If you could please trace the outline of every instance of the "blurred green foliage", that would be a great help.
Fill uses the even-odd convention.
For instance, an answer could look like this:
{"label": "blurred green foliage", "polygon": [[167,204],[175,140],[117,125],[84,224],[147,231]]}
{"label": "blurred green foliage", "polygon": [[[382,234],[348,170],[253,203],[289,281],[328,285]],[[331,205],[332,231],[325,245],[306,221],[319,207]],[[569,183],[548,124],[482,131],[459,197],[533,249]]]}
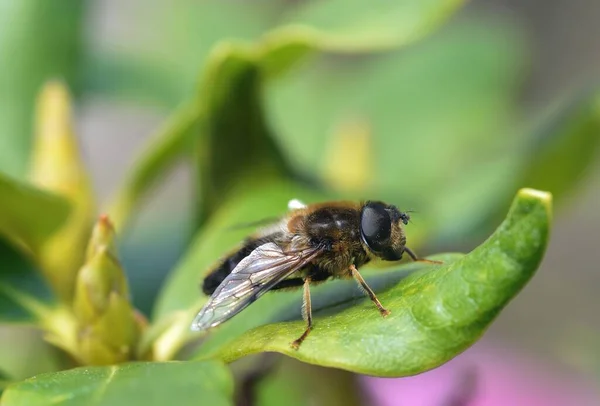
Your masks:
{"label": "blurred green foliage", "polygon": [[24,0],[20,1],[3,1],[0,5],[0,60],[4,61],[0,75],[0,152],[0,169],[3,173],[22,178],[26,175],[31,142],[33,109],[36,94],[43,83],[50,78],[58,77],[67,81],[72,88],[78,90],[83,36],[82,27],[85,7],[83,0],[66,0],[59,2],[47,2],[36,0]]}
{"label": "blurred green foliage", "polygon": [[[383,376],[402,376],[422,372],[444,363],[476,341],[498,313],[536,271],[546,245],[550,221],[550,194],[529,190],[519,192],[507,219],[487,241],[480,243],[499,224],[518,189],[532,187],[549,191],[560,202],[572,193],[597,155],[600,129],[597,88],[566,98],[558,109],[529,122],[517,99],[528,61],[525,37],[512,21],[462,15],[445,24],[463,2],[459,0],[409,0],[401,2],[353,0],[294,2],[272,0],[226,7],[217,0],[157,4],[141,9],[132,23],[138,35],[116,48],[107,41],[82,49],[82,29],[87,2],[71,1],[56,5],[37,0],[3,2],[0,23],[0,56],[10,61],[0,75],[0,143],[0,234],[3,239],[0,252],[0,327],[32,347],[40,362],[24,367],[7,351],[0,351],[0,405],[34,404],[130,404],[131,397],[150,405],[176,400],[181,404],[231,404],[233,397],[232,377],[223,364],[255,352],[277,351],[310,363]],[[478,247],[467,255],[441,254],[446,264],[432,267],[399,266],[367,272],[369,280],[393,311],[389,320],[365,316],[375,312],[368,300],[356,300],[354,289],[344,282],[331,282],[315,289],[316,329],[297,353],[287,346],[301,328],[298,293],[269,294],[207,337],[189,332],[191,318],[207,299],[197,289],[203,273],[247,234],[249,229],[229,229],[236,224],[282,215],[291,197],[311,202],[329,199],[374,197],[419,211],[407,229],[410,247]],[[173,111],[149,142],[106,207],[119,235],[125,232],[149,195],[179,161],[192,165],[196,217],[192,242],[160,291],[150,322],[133,309],[126,275],[104,216],[90,237],[96,207],[71,127],[69,93],[60,81],[49,85],[64,98],[40,97],[41,109],[51,115],[33,131],[34,98],[45,82],[59,76],[79,96],[156,103]],[[284,369],[279,380],[266,380],[257,399],[284,393],[294,375]],[[32,144],[36,146],[33,185],[24,182]],[[260,369],[260,363],[250,356],[241,360],[249,376]],[[342,390],[353,403],[351,375],[344,375]],[[307,365],[298,379],[309,382],[312,371]],[[382,341],[376,349],[362,347],[365,340]],[[41,138],[58,140],[41,149]],[[87,367],[91,364],[118,364],[105,367]],[[238,374],[238,391],[245,386]],[[322,387],[321,397],[333,393]],[[327,369],[319,370],[326,381]]]}

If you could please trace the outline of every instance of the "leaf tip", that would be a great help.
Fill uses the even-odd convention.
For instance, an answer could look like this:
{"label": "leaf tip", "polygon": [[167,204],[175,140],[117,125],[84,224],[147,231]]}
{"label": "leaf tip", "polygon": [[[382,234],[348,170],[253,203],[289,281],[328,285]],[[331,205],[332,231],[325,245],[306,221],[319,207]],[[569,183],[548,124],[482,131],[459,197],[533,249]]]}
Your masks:
{"label": "leaf tip", "polygon": [[552,196],[551,192],[543,191],[531,188],[523,188],[518,191],[518,196],[524,198],[531,198],[542,201],[550,205],[552,201]]}
{"label": "leaf tip", "polygon": [[552,209],[552,203],[553,197],[551,192],[534,189],[532,188],[523,188],[518,191],[516,199],[518,200],[531,201],[535,201],[539,203],[544,206],[549,217],[550,217]]}

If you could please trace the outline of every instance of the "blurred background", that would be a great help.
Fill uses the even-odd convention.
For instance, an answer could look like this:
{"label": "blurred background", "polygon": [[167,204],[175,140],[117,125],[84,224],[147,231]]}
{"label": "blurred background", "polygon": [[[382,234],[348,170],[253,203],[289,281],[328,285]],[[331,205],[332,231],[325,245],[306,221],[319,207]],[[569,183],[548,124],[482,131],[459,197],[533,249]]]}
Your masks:
{"label": "blurred background", "polygon": [[[417,210],[414,229],[431,218],[442,220],[457,218],[455,223],[436,228],[438,232],[420,243],[422,252],[471,249],[489,229],[468,235],[463,232],[484,216],[486,203],[500,194],[497,182],[513,170],[515,164],[498,157],[517,151],[540,121],[551,121],[574,94],[597,85],[600,72],[600,2],[592,0],[473,0],[432,36],[400,50],[364,56],[316,55],[268,85],[264,93],[265,112],[278,145],[296,170],[328,180],[336,134],[346,131],[372,134],[374,155],[359,168],[373,168],[368,190],[381,190],[382,197]],[[212,46],[223,38],[255,39],[304,2],[300,0],[242,1],[97,0],[85,2],[63,0],[64,6],[48,5],[33,13],[26,5],[38,2],[0,0],[0,160],[0,170],[16,177],[26,176],[34,97],[49,72],[60,72],[76,94],[76,127],[100,200],[106,203],[149,138],[177,105],[195,94],[199,73]],[[496,362],[514,360],[520,372],[532,365],[559,384],[545,386],[550,393],[562,384],[593,405],[600,379],[600,294],[600,268],[596,251],[600,238],[600,163],[597,150],[557,207],[551,244],[540,270],[522,293],[503,311],[479,344],[456,361],[463,363],[480,353]],[[194,207],[192,171],[183,164],[154,192],[123,239],[125,264],[130,274],[135,303],[148,314],[162,282],[184,251],[191,237]],[[441,192],[459,189],[469,182],[473,191],[448,197],[455,216],[445,213],[441,202],[424,207],[419,197],[434,187]],[[386,165],[399,159],[413,164],[414,170],[390,171]],[[360,180],[339,186],[340,192],[361,195]],[[434,374],[403,380],[413,389],[433,378]],[[373,393],[388,380],[366,380]],[[386,404],[429,405],[416,394],[411,402]],[[480,170],[494,176],[474,179]],[[44,39],[47,29],[58,34]],[[349,177],[361,178],[349,168]]]}

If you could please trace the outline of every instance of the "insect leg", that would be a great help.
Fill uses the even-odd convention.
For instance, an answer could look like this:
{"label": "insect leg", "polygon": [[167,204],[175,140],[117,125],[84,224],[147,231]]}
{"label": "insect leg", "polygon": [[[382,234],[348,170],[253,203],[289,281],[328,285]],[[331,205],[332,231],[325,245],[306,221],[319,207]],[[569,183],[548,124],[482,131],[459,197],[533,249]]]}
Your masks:
{"label": "insect leg", "polygon": [[440,261],[424,259],[419,257],[410,249],[408,247],[404,247],[404,252],[405,252],[410,256],[413,261],[417,262],[421,262],[433,264],[441,264],[444,262]]}
{"label": "insect leg", "polygon": [[384,308],[372,290],[367,284],[360,274],[355,266],[351,264],[350,269],[354,278],[359,284],[364,291],[368,294],[370,298],[375,304],[378,308],[382,316],[385,317],[389,315],[390,311]]}
{"label": "insect leg", "polygon": [[312,327],[312,313],[311,302],[310,289],[309,287],[311,280],[310,276],[307,276],[304,280],[304,290],[302,312],[303,318],[307,323],[307,327],[303,334],[297,339],[291,343],[292,348],[297,350],[301,344],[306,338],[310,332]]}

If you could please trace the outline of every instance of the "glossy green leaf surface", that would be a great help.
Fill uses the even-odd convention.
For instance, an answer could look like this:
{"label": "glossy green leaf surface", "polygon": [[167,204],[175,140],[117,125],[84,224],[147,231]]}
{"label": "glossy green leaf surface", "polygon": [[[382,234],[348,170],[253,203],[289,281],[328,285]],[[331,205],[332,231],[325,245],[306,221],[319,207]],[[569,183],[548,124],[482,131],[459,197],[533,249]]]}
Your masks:
{"label": "glossy green leaf surface", "polygon": [[66,200],[58,196],[43,191],[0,174],[0,232],[3,237],[24,248],[34,252],[64,223],[70,212],[70,207]]}
{"label": "glossy green leaf surface", "polygon": [[369,278],[381,301],[392,313],[386,318],[382,318],[368,298],[349,300],[338,292],[339,286],[324,284],[318,295],[330,295],[328,306],[319,306],[314,316],[314,329],[298,351],[289,345],[304,329],[304,321],[294,321],[264,325],[247,332],[226,345],[214,346],[208,350],[200,348],[199,357],[217,357],[229,362],[249,354],[265,351],[280,352],[305,362],[379,376],[405,376],[420,373],[443,364],[465,350],[477,340],[505,305],[516,295],[535,273],[544,253],[548,240],[551,217],[551,197],[548,193],[523,188],[517,195],[505,220],[485,242],[465,256],[445,255],[435,257],[444,261],[444,265],[429,265],[406,276],[409,265],[387,274],[387,285],[383,288]]}
{"label": "glossy green leaf surface", "polygon": [[56,373],[43,374],[9,386],[3,395],[0,406],[47,406],[51,405],[72,406],[113,406],[137,404],[151,406],[175,405],[232,405],[233,383],[229,372],[224,365],[216,362],[171,362],[169,363],[134,363],[108,367],[84,367]]}

